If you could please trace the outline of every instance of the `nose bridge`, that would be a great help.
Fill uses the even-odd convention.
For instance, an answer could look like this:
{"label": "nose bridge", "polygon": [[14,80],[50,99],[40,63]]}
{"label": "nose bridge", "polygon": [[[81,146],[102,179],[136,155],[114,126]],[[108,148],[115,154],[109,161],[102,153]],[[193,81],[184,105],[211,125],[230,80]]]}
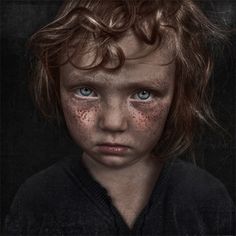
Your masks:
{"label": "nose bridge", "polygon": [[107,101],[103,103],[101,108],[100,125],[101,128],[113,131],[124,131],[127,127],[127,115],[128,115],[126,107],[127,106],[125,102],[121,99],[116,97],[110,97]]}

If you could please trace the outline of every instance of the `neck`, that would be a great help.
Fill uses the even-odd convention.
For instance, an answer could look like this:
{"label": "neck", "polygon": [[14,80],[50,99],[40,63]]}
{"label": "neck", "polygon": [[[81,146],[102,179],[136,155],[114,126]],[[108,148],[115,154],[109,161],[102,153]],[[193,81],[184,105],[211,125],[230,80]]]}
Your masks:
{"label": "neck", "polygon": [[141,159],[135,163],[131,165],[120,168],[109,168],[95,161],[84,153],[82,159],[85,165],[88,169],[91,175],[101,184],[107,189],[114,188],[121,188],[127,186],[140,186],[143,182],[143,184],[147,184],[149,182],[156,181],[158,178],[163,165],[163,162],[158,159],[158,157],[151,155],[146,158]]}

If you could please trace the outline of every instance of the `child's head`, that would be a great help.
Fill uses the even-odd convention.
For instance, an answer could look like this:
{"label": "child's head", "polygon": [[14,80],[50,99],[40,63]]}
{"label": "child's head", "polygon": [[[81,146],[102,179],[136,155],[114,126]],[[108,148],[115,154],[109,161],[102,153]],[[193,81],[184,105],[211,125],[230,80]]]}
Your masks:
{"label": "child's head", "polygon": [[47,116],[65,119],[68,128],[73,138],[86,152],[93,152],[93,142],[102,143],[116,143],[128,145],[136,145],[138,151],[135,155],[143,154],[151,149],[161,157],[167,157],[183,152],[191,146],[195,131],[203,121],[207,123],[213,119],[206,92],[208,82],[212,66],[211,57],[208,47],[209,39],[221,37],[216,28],[208,20],[194,3],[190,0],[67,0],[63,5],[55,20],[43,28],[32,37],[31,43],[38,58],[36,76],[33,83],[35,99],[42,112]]}

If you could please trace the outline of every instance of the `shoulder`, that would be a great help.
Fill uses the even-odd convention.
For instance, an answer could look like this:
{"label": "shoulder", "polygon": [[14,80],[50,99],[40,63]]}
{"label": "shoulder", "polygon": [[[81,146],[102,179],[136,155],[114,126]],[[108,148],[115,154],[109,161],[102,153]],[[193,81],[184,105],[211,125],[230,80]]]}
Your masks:
{"label": "shoulder", "polygon": [[171,163],[172,164],[167,189],[166,197],[168,208],[179,222],[178,227],[190,224],[190,222],[197,227],[202,229],[209,233],[210,232],[218,235],[227,234],[234,232],[236,220],[236,215],[235,206],[226,189],[222,183],[216,178],[206,171],[190,163],[177,159]]}
{"label": "shoulder", "polygon": [[200,168],[193,164],[176,158],[172,165],[172,171],[170,177],[170,183],[172,190],[176,193],[181,193],[181,195],[185,193],[186,197],[188,196],[196,201],[199,201],[199,203],[207,202],[207,199],[211,200],[223,200],[231,202],[231,200],[227,191],[223,184],[215,177],[205,170]]}
{"label": "shoulder", "polygon": [[63,160],[59,161],[53,165],[35,174],[23,183],[16,194],[5,222],[6,231],[13,235],[36,235],[43,230],[48,228],[48,224],[53,231],[54,235],[59,235],[60,228],[57,223],[59,218],[67,209],[70,210],[76,203],[71,201],[74,195],[79,199],[81,193],[79,183],[75,181],[71,169],[70,157]]}
{"label": "shoulder", "polygon": [[57,162],[51,166],[35,174],[26,180],[20,187],[17,193],[16,193],[14,201],[15,203],[20,202],[20,204],[23,208],[35,211],[36,209],[40,208],[40,211],[49,207],[47,206],[53,205],[55,201],[63,201],[70,192],[73,191],[78,190],[78,186],[77,183],[73,182],[71,178],[72,174],[70,172],[70,164],[69,160],[64,159]]}
{"label": "shoulder", "polygon": [[52,186],[59,181],[64,181],[63,172],[60,161],[52,166],[34,175],[25,181],[20,187],[18,191],[15,196],[9,212],[5,221],[5,230],[7,233],[7,235],[38,235],[42,228],[42,226],[48,224],[53,225],[53,229],[57,230],[57,226],[54,222],[52,214],[48,210],[50,205],[56,200],[52,193],[54,192],[55,187]]}

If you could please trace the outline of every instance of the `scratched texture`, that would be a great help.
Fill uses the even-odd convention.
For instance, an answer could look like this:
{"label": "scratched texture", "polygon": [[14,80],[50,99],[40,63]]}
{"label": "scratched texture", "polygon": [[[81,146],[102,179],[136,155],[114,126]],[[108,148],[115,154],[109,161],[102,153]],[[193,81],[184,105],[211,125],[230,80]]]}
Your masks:
{"label": "scratched texture", "polygon": [[[27,82],[29,78],[29,53],[26,49],[26,43],[29,36],[39,28],[51,20],[55,14],[61,1],[41,0],[9,0],[5,1],[1,1],[1,28],[1,98],[1,138],[2,142],[1,157],[1,220],[3,221],[7,211],[16,192],[19,187],[28,177],[53,163],[68,153],[78,151],[65,134],[64,128],[59,128],[53,123],[48,123],[41,118],[35,108],[32,102],[28,91]],[[231,45],[223,50],[223,55],[220,54],[216,62],[216,68],[213,77],[215,81],[215,94],[213,102],[213,106],[218,119],[231,136],[231,139],[207,132],[198,145],[197,152],[199,159],[198,163],[223,182],[235,202],[235,159],[236,155],[235,132],[235,114],[236,106],[235,101],[236,96],[235,90],[236,70],[235,68],[236,58],[236,38],[234,34],[230,39]],[[235,20],[236,3],[235,0],[227,0],[223,1],[201,1],[201,4],[214,21],[236,27]]]}

